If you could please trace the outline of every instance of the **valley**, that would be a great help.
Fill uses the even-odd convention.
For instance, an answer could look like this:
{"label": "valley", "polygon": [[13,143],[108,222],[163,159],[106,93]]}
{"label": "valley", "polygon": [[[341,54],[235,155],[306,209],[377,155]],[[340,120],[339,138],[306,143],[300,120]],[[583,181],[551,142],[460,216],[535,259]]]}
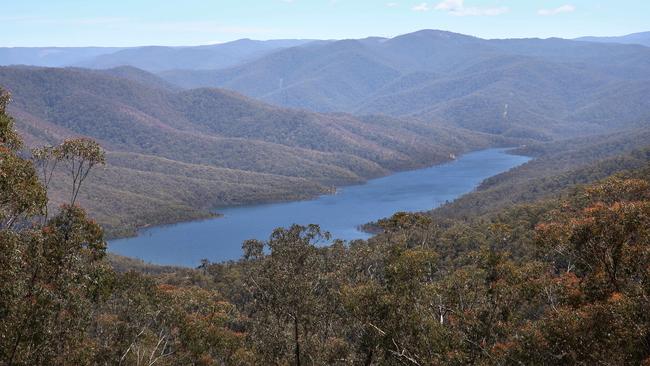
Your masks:
{"label": "valley", "polygon": [[[335,239],[348,240],[367,239],[370,235],[358,230],[360,225],[390,216],[396,212],[414,212],[425,211],[450,201],[474,189],[482,180],[526,162],[528,158],[509,154],[501,149],[490,149],[462,155],[455,161],[433,167],[394,174],[387,177],[371,180],[364,184],[341,188],[333,195],[322,196],[314,200],[286,203],[220,208],[215,211],[224,215],[224,217],[183,224],[146,229],[140,232],[137,237],[112,241],[108,244],[110,252],[162,265],[197,267],[203,258],[213,262],[219,262],[238,259],[241,255],[241,244],[250,239],[262,240],[277,227],[285,227],[295,224],[306,225],[316,222]],[[325,240],[322,245],[329,244]]]}
{"label": "valley", "polygon": [[97,140],[107,151],[108,164],[90,178],[96,187],[91,196],[84,194],[81,199],[112,236],[131,234],[139,227],[212,216],[210,210],[216,206],[303,199],[329,192],[333,186],[359,183],[397,171],[424,167],[447,161],[450,155],[487,147],[512,145],[513,139],[420,121],[368,116],[358,117],[347,114],[325,114],[276,107],[221,89],[201,89],[179,91],[161,86],[165,82],[151,83],[156,77],[143,71],[139,72],[141,82],[91,70],[46,68],[0,67],[0,84],[12,92],[13,103],[10,107],[18,121],[18,126],[30,146],[53,144],[73,136],[86,136]]}
{"label": "valley", "polygon": [[0,365],[248,366],[601,365],[650,365],[650,59],[649,4],[642,1],[597,2],[581,0],[560,3],[501,0],[370,1],[255,1],[153,0],[97,2],[26,0],[2,4],[0,41]]}
{"label": "valley", "polygon": [[[90,61],[68,61],[71,67],[0,66],[0,84],[12,93],[11,112],[16,116],[19,129],[30,146],[53,144],[75,135],[95,138],[107,151],[108,164],[90,177],[95,190],[82,193],[81,201],[102,224],[111,238],[134,235],[138,228],[211,217],[213,207],[309,199],[331,191],[335,187],[360,183],[400,171],[422,168],[446,162],[450,156],[491,147],[518,146],[577,138],[585,135],[602,136],[646,127],[650,108],[644,100],[649,88],[650,54],[646,46],[551,39],[487,40],[444,31],[425,30],[388,39],[380,38],[334,41],[235,42],[212,47],[111,49],[63,50],[61,54],[97,54],[91,70]],[[188,61],[226,58],[237,61],[237,66],[212,63],[214,71]],[[173,56],[165,67],[154,63],[162,53]],[[61,183],[52,192],[54,208],[60,200]],[[189,69],[179,68],[180,61]]]}

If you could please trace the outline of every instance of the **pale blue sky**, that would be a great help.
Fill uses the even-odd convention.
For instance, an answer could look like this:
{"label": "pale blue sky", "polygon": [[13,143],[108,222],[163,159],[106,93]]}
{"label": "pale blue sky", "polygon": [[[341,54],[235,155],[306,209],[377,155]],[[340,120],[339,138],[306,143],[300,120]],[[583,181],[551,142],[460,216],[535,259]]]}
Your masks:
{"label": "pale blue sky", "polygon": [[411,0],[114,0],[2,0],[0,16],[0,46],[88,46],[191,45],[217,43],[242,38],[264,39],[295,38],[337,39],[373,36],[393,36],[421,29],[441,29],[488,38],[535,37],[561,37],[570,38],[586,35],[617,35],[650,30],[650,0]]}

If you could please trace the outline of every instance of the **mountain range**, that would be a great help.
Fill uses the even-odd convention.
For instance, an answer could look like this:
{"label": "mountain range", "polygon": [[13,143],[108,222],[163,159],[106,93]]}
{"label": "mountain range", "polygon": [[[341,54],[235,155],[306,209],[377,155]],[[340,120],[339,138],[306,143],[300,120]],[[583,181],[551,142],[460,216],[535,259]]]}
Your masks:
{"label": "mountain range", "polygon": [[178,90],[142,70],[123,68],[115,70],[92,70],[75,68],[0,67],[0,84],[12,93],[11,113],[17,118],[19,129],[30,146],[56,143],[68,137],[87,136],[97,140],[108,152],[108,165],[93,176],[95,189],[83,202],[108,229],[120,227],[131,227],[208,215],[210,209],[221,205],[304,198],[331,191],[332,186],[357,183],[395,171],[421,167],[448,160],[450,155],[488,146],[513,143],[500,137],[416,120],[390,118],[382,116],[355,116],[344,114],[325,114],[276,107],[226,90],[205,88],[189,90]]}
{"label": "mountain range", "polygon": [[598,37],[590,36],[577,38],[576,40],[592,42],[611,43],[631,44],[635,44],[647,46],[650,46],[650,32],[640,32],[627,35],[620,36],[604,37]]}
{"label": "mountain range", "polygon": [[110,68],[120,66],[132,66],[151,71],[157,71],[180,68],[201,69],[211,69],[227,67],[258,57],[275,50],[310,43],[310,40],[276,40],[262,41],[246,39],[241,39],[235,41],[210,45],[177,47],[155,46],[131,47],[0,47],[0,65],[25,65],[54,67],[77,66],[91,68]]}
{"label": "mountain range", "polygon": [[[400,170],[412,169],[446,161],[456,154],[487,147],[564,143],[570,145],[581,139],[603,141],[622,133],[645,137],[650,123],[650,105],[645,101],[650,93],[650,48],[639,45],[556,39],[489,40],[436,30],[425,30],[388,39],[376,37],[355,40],[323,41],[290,40],[272,41],[242,40],[216,46],[64,49],[0,49],[0,62],[75,66],[71,67],[0,66],[0,86],[14,95],[10,109],[29,145],[54,144],[72,136],[87,136],[99,141],[107,150],[108,164],[91,178],[94,189],[81,200],[112,235],[130,234],[138,227],[209,216],[216,206],[308,198],[332,191],[334,186],[359,183]],[[53,186],[54,202],[63,200],[62,186]],[[554,170],[547,161],[544,172]],[[513,184],[501,190],[513,191]]]}
{"label": "mountain range", "polygon": [[[450,125],[491,133],[539,139],[581,134],[586,130],[602,133],[621,126],[609,126],[610,121],[631,126],[646,122],[649,110],[643,107],[642,96],[650,86],[650,48],[636,45],[604,44],[557,39],[488,40],[442,31],[426,30],[389,39],[377,38],[339,41],[284,49],[235,67],[217,70],[180,70],[166,71],[159,74],[169,82],[185,88],[204,87],[223,87],[277,105],[327,112],[342,111],[357,114],[379,113],[397,117],[413,117],[425,120],[444,120]],[[600,114],[599,109],[626,111],[634,108],[637,118],[609,118],[604,122],[591,120]],[[614,108],[604,96],[621,93],[637,95]]]}
{"label": "mountain range", "polygon": [[[155,72],[177,69],[194,70],[214,70],[234,66],[245,61],[250,61],[276,50],[310,44],[324,44],[334,42],[330,40],[318,40],[292,39],[263,41],[247,39],[240,39],[234,41],[210,45],[173,47],[167,46],[117,47],[0,47],[0,66],[21,65],[56,67],[75,66],[94,68],[111,68],[121,66],[131,66]],[[650,32],[641,32],[622,36],[608,37],[587,36],[573,39],[579,41],[606,43],[635,44],[650,46]],[[366,40],[386,41],[386,38],[371,37]],[[423,52],[416,49],[409,51]]]}

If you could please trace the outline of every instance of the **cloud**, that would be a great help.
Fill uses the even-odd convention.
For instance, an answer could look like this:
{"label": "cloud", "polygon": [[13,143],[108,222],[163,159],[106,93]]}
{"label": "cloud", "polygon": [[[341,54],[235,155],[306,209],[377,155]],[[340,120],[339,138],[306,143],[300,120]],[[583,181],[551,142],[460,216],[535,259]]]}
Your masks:
{"label": "cloud", "polygon": [[386,3],[386,6],[391,8],[396,7],[400,6],[399,5],[399,3],[395,2],[388,2],[390,3]]}
{"label": "cloud", "polygon": [[494,16],[503,14],[508,12],[509,8],[504,6],[498,7],[482,7],[466,6],[463,0],[443,0],[435,5],[432,9],[426,2],[418,5],[413,8],[414,11],[425,11],[434,10],[443,11],[456,16]]}
{"label": "cloud", "polygon": [[563,13],[568,13],[572,12],[576,10],[576,6],[569,4],[568,4],[552,9],[541,9],[537,11],[538,15],[544,16],[548,16],[555,15]]}
{"label": "cloud", "polygon": [[451,11],[458,11],[463,9],[464,7],[464,1],[462,0],[444,0],[436,5],[435,8],[436,10]]}
{"label": "cloud", "polygon": [[431,10],[431,9],[427,3],[422,3],[418,5],[417,5],[412,8],[413,11],[424,12]]}

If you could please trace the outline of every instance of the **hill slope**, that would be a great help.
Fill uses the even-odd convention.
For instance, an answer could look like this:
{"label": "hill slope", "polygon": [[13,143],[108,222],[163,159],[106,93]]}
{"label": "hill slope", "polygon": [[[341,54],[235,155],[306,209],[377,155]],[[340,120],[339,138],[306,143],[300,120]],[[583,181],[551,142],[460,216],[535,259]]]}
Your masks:
{"label": "hill slope", "polygon": [[420,122],[376,117],[355,118],[349,115],[328,115],[274,107],[231,92],[217,89],[201,89],[181,91],[156,86],[155,77],[140,70],[137,77],[145,83],[114,76],[119,73],[87,70],[16,67],[2,67],[0,71],[0,85],[14,93],[11,111],[18,120],[21,131],[31,145],[57,142],[66,137],[82,135],[97,139],[108,151],[109,165],[94,178],[97,188],[85,202],[104,223],[115,229],[130,219],[138,226],[206,215],[207,209],[220,205],[303,198],[330,191],[332,185],[356,183],[397,170],[421,167],[446,160],[449,155],[506,141],[492,136]]}
{"label": "hill slope", "polygon": [[[634,45],[604,44],[557,39],[531,39],[487,40],[443,31],[425,30],[389,39],[375,38],[341,41],[284,49],[232,68],[220,70],[174,70],[160,73],[166,80],[182,87],[215,86],[227,88],[278,105],[328,112],[343,111],[359,114],[380,113],[401,117],[406,116],[443,121],[451,125],[479,131],[540,140],[582,134],[586,131],[601,133],[622,128],[632,128],[646,122],[649,106],[638,108],[638,98],[620,98],[617,108],[609,108],[608,123],[598,116],[595,107],[605,101],[602,97],[634,83],[639,96],[650,83],[650,48]],[[634,109],[634,117],[618,115]],[[613,117],[619,124],[610,124]]]}
{"label": "hill slope", "polygon": [[483,215],[490,215],[514,204],[530,203],[559,194],[576,185],[592,183],[613,174],[627,170],[633,170],[648,164],[650,160],[650,130],[647,126],[642,129],[606,135],[557,141],[529,146],[520,149],[516,152],[535,157],[529,162],[512,170],[490,178],[483,182],[476,191],[466,195],[433,211],[436,216],[450,218],[464,218]]}

